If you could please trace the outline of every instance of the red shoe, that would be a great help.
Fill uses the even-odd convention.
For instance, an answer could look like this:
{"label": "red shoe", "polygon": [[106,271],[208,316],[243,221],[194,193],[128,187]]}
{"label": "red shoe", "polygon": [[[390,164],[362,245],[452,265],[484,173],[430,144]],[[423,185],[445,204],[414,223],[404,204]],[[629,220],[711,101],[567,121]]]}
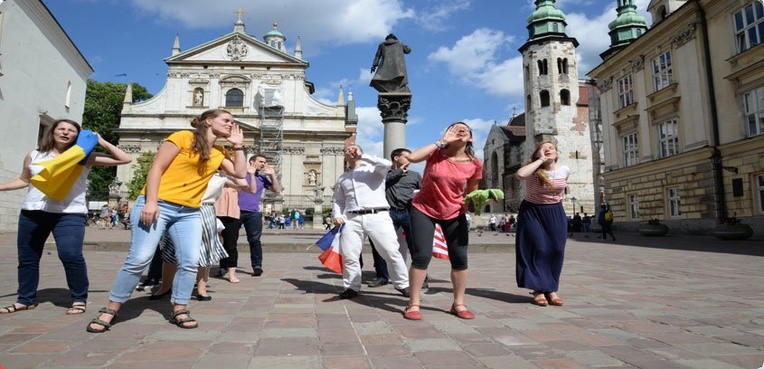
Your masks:
{"label": "red shoe", "polygon": [[[468,310],[467,310],[465,305],[461,304],[452,304],[452,306],[450,310],[450,313],[462,319],[471,319],[476,318],[474,314]],[[455,308],[459,306],[466,308],[463,310],[459,311]]]}
{"label": "red shoe", "polygon": [[422,320],[422,315],[420,311],[419,310],[413,311],[408,310],[413,307],[419,307],[419,305],[415,304],[411,304],[406,307],[403,314],[404,318],[410,320]]}

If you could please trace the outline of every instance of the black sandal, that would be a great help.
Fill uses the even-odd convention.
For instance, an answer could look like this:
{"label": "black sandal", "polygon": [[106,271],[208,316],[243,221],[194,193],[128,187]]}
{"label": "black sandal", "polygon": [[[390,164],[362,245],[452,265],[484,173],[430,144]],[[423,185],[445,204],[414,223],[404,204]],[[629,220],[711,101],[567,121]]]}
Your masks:
{"label": "black sandal", "polygon": [[[108,330],[112,325],[115,318],[116,320],[117,311],[105,307],[99,310],[99,317],[94,318],[88,325],[86,329],[88,332],[95,333],[102,333]],[[100,314],[108,314],[113,316],[111,322],[106,322],[100,319]],[[97,324],[103,326],[100,329],[91,327],[92,324]]]}
{"label": "black sandal", "polygon": [[[172,319],[171,317],[170,322],[181,328],[186,329],[194,329],[198,327],[197,321],[190,316],[190,310],[182,309],[177,311],[173,312]],[[178,319],[177,317],[184,314],[188,316],[186,318]],[[185,324],[190,322],[197,323],[191,326]]]}
{"label": "black sandal", "polygon": [[37,304],[30,305],[26,305],[16,303],[0,308],[0,310],[4,310],[5,311],[0,311],[0,314],[9,314],[25,310],[31,310],[37,307]]}

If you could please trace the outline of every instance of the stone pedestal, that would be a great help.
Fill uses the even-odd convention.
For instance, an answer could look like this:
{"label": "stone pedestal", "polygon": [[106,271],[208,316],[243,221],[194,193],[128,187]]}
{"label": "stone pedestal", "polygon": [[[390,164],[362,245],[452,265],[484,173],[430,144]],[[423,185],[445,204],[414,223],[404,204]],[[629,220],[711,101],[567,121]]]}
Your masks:
{"label": "stone pedestal", "polygon": [[390,154],[395,148],[406,147],[406,142],[405,125],[407,122],[408,111],[410,107],[412,97],[412,93],[408,92],[397,92],[393,93],[378,93],[378,106],[384,127],[383,156],[389,159]]}

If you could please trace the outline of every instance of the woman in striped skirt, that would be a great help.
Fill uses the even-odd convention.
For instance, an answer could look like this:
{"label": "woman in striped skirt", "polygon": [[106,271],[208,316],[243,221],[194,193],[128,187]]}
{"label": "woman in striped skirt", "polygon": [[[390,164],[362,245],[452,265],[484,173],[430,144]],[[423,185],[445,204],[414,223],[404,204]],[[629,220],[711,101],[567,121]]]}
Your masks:
{"label": "woman in striped skirt", "polygon": [[540,306],[554,305],[560,306],[564,303],[557,293],[563,262],[567,233],[567,218],[562,203],[570,169],[558,163],[558,153],[555,143],[547,141],[540,143],[532,155],[531,161],[516,172],[516,178],[525,181],[525,197],[520,206],[518,215],[516,239],[516,276],[518,287],[531,289],[531,293],[534,297],[533,303]]}

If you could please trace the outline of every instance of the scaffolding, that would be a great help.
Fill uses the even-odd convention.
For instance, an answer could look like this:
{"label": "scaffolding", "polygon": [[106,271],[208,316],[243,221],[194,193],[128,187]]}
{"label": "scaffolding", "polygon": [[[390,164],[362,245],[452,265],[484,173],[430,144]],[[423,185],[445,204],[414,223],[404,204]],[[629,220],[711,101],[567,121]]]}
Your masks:
{"label": "scaffolding", "polygon": [[[284,107],[283,96],[280,86],[261,84],[258,88],[258,92],[256,101],[257,109],[261,121],[260,130],[259,153],[267,158],[268,162],[273,166],[277,176],[280,182],[282,175],[283,132]],[[270,192],[266,192],[263,199],[268,202],[273,202],[280,197]]]}

